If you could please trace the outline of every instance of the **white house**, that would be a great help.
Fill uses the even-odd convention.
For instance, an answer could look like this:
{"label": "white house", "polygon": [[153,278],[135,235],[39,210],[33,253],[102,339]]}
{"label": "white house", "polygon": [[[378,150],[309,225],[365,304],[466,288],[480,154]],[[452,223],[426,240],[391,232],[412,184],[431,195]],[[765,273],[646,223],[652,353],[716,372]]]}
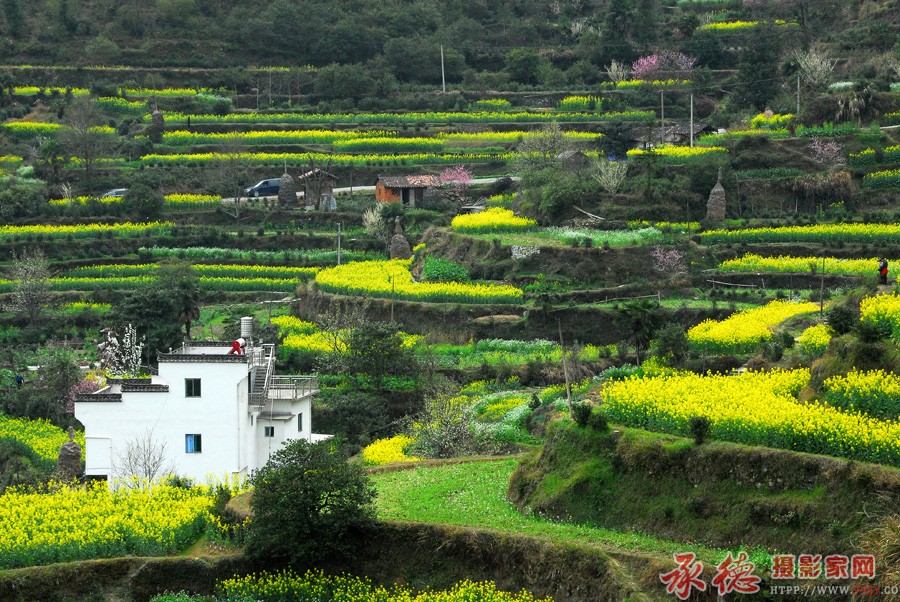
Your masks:
{"label": "white house", "polygon": [[158,356],[160,374],[144,379],[111,380],[106,387],[95,393],[76,396],[75,416],[85,426],[86,476],[123,477],[127,452],[134,452],[138,442],[152,441],[152,449],[165,455],[164,467],[203,483],[209,478],[244,477],[263,466],[284,442],[295,439],[317,440],[328,436],[313,435],[311,425],[311,400],[318,390],[316,376],[274,376],[274,344],[254,344],[249,341],[244,355],[229,355],[230,342],[195,342]]}

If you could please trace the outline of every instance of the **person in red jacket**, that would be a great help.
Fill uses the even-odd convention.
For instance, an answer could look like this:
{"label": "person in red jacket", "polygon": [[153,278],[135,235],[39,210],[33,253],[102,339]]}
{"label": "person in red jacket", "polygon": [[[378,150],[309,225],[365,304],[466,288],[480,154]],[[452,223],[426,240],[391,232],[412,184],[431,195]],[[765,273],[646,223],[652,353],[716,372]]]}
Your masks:
{"label": "person in red jacket", "polygon": [[244,338],[240,338],[232,342],[230,352],[229,350],[228,355],[236,354],[243,355],[245,350],[246,342]]}
{"label": "person in red jacket", "polygon": [[882,258],[879,264],[879,269],[880,285],[887,285],[888,263],[886,259]]}

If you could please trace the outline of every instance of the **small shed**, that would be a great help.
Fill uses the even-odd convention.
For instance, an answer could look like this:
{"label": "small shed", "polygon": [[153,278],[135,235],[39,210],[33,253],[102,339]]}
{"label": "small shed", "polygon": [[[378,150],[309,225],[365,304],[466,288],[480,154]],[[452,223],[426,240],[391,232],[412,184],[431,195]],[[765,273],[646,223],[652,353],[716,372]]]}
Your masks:
{"label": "small shed", "polygon": [[316,168],[297,176],[298,185],[304,185],[304,192],[305,204],[307,207],[318,208],[324,211],[331,211],[336,210],[336,203],[334,194],[335,176],[329,172]]}
{"label": "small shed", "polygon": [[[690,142],[691,128],[690,123],[675,123],[665,127],[663,144],[686,144]],[[656,127],[651,130],[649,136],[642,136],[638,138],[639,147],[645,149],[660,145],[660,128]],[[693,125],[693,135],[695,142],[702,134],[715,133],[718,131],[705,123],[695,122]]]}
{"label": "small shed", "polygon": [[412,208],[416,207],[416,203],[422,201],[426,189],[435,187],[439,185],[439,175],[419,175],[385,176],[379,175],[375,183],[375,193],[376,201],[385,202],[401,202],[406,206]]}
{"label": "small shed", "polygon": [[586,154],[579,150],[568,150],[557,155],[557,159],[561,162],[563,169],[567,171],[574,172],[580,171],[586,169],[591,161]]}

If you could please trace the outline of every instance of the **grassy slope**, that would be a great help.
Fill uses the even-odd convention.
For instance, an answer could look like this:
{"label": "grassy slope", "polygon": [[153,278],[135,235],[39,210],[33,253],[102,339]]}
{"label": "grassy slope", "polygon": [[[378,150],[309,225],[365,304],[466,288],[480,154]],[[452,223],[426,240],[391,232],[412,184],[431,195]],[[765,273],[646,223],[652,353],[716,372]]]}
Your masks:
{"label": "grassy slope", "polygon": [[[468,463],[421,467],[409,470],[377,474],[372,477],[379,494],[377,500],[379,518],[389,520],[436,523],[510,531],[552,541],[598,546],[611,552],[630,553],[660,557],[670,557],[673,552],[682,551],[684,544],[643,535],[639,533],[579,525],[523,514],[507,501],[506,492],[510,477],[518,461],[512,458],[491,462]],[[691,549],[703,559],[718,562],[721,558],[720,552],[709,547],[692,545]]]}
{"label": "grassy slope", "polygon": [[608,529],[633,529],[665,538],[701,542],[708,546],[762,547],[801,553],[811,548],[823,553],[845,553],[855,547],[860,531],[871,526],[860,511],[864,507],[876,515],[891,508],[900,494],[900,471],[871,465],[862,465],[821,456],[715,442],[698,448],[691,440],[624,428],[618,438],[565,423],[552,425],[543,454],[527,458],[513,477],[510,492],[518,505],[554,516],[563,516]]}

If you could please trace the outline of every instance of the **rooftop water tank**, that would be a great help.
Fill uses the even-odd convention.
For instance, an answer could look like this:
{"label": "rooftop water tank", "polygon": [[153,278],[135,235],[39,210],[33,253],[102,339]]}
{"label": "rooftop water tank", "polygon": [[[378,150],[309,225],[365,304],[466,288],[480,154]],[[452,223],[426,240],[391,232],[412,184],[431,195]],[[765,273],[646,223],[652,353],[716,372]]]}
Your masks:
{"label": "rooftop water tank", "polygon": [[253,333],[253,317],[242,317],[240,320],[240,336],[245,339],[249,341],[252,337]]}

